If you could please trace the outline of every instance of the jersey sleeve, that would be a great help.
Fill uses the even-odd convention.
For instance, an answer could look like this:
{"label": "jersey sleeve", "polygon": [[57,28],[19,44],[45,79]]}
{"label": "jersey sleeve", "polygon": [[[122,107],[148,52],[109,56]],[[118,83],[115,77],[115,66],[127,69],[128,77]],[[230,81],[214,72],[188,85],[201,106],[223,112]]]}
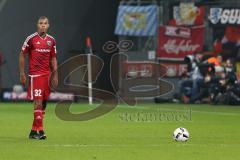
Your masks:
{"label": "jersey sleeve", "polygon": [[31,45],[31,38],[29,37],[27,37],[26,40],[25,40],[21,50],[23,54],[25,54],[29,53]]}
{"label": "jersey sleeve", "polygon": [[53,44],[51,50],[51,57],[56,57],[57,51],[56,46],[56,42],[57,41],[53,40]]}

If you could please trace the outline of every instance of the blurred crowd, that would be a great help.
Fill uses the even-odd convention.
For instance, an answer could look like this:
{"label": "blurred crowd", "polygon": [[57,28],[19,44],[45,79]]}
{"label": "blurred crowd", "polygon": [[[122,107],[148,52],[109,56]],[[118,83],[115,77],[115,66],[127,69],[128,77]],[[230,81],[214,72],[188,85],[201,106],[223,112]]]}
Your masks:
{"label": "blurred crowd", "polygon": [[201,103],[223,104],[232,105],[240,105],[240,81],[237,80],[236,71],[235,59],[228,58],[223,60],[222,54],[218,54],[213,56],[209,56],[199,53],[198,53],[193,56],[186,56],[184,60],[187,65],[187,68],[178,84],[178,91],[174,94],[173,101],[175,102],[192,103],[190,104]]}

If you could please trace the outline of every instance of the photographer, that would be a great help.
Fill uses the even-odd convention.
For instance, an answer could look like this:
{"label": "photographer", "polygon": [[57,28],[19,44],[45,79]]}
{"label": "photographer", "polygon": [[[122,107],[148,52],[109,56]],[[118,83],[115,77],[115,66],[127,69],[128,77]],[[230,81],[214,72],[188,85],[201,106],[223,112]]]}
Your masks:
{"label": "photographer", "polygon": [[199,64],[199,69],[204,78],[200,80],[196,83],[198,88],[199,88],[199,92],[197,94],[193,95],[193,99],[192,97],[193,102],[199,102],[197,103],[203,102],[203,99],[206,98],[208,102],[209,100],[209,98],[214,97],[222,88],[220,87],[219,80],[220,80],[218,75],[217,77],[216,74],[216,73],[220,73],[219,74],[223,71],[223,67],[221,67],[222,60],[222,56],[220,55],[215,56],[217,57],[211,57]]}
{"label": "photographer", "polygon": [[235,105],[240,104],[240,85],[238,82],[237,84],[236,68],[232,59],[227,59],[227,60],[224,67],[224,72],[221,74],[221,78],[219,78],[219,85],[216,87],[215,92],[212,92],[212,100],[214,104],[226,104]]}
{"label": "photographer", "polygon": [[[201,53],[197,53],[195,56],[191,55],[186,56],[184,60],[184,61],[187,65],[187,70],[183,75],[183,79],[181,80],[180,81],[178,85],[179,85],[179,91],[175,95],[176,98],[178,94],[178,99],[182,99],[183,98],[185,103],[191,102],[189,103],[194,103],[194,96],[199,92],[199,88],[198,84],[200,80],[201,82],[203,78],[198,66],[201,63],[203,56]],[[189,97],[189,101],[188,99]]]}

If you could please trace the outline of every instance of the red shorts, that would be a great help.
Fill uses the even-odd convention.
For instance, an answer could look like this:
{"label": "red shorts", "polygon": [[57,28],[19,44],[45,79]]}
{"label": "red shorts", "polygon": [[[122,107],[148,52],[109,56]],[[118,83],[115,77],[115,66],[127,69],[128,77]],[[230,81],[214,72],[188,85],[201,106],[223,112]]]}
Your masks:
{"label": "red shorts", "polygon": [[28,86],[28,99],[35,100],[47,100],[50,94],[50,86],[49,88],[50,75],[48,74],[46,75],[29,75],[30,78]]}

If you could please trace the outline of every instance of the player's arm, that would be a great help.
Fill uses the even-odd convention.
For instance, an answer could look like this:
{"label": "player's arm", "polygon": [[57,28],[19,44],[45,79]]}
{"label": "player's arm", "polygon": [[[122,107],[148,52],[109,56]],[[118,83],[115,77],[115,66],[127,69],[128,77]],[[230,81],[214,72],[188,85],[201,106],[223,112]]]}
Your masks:
{"label": "player's arm", "polygon": [[56,52],[57,54],[56,47],[56,43],[54,40],[54,44],[53,47],[51,51],[51,57],[50,64],[52,75],[52,83],[54,88],[56,88],[58,85],[58,76],[57,67],[57,63]]}
{"label": "player's arm", "polygon": [[31,44],[30,39],[28,36],[27,38],[24,42],[23,47],[22,45],[22,49],[19,56],[19,67],[20,77],[20,81],[22,85],[25,85],[26,81],[25,66],[25,58],[26,56],[29,52]]}
{"label": "player's arm", "polygon": [[26,79],[25,69],[24,71],[25,65],[25,58],[28,53],[29,53],[31,46],[30,48],[31,44],[30,39],[32,38],[28,37],[27,38],[24,42],[22,48],[22,49],[19,55],[19,69],[20,77],[20,81],[22,85],[25,85],[27,77]]}
{"label": "player's arm", "polygon": [[24,51],[21,51],[19,57],[19,67],[20,77],[20,81],[22,85],[25,85],[26,81],[25,68],[24,70],[25,66],[25,56],[23,52]]}
{"label": "player's arm", "polygon": [[52,83],[54,88],[56,88],[58,85],[58,79],[57,64],[57,58],[56,57],[52,57],[51,60],[51,65],[52,79]]}

